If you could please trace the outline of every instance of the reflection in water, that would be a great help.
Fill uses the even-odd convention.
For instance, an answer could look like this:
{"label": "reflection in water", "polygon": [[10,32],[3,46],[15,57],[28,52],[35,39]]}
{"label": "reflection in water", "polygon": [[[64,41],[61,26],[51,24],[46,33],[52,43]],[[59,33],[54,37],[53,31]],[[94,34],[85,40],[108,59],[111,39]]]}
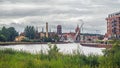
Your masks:
{"label": "reflection in water", "polygon": [[[94,54],[103,55],[102,50],[105,48],[101,48],[87,47],[81,46],[80,44],[74,43],[70,43],[68,44],[57,44],[57,46],[60,50],[60,52],[62,52],[64,54],[73,54],[75,51],[80,50],[80,52],[84,53],[86,55],[90,54]],[[26,51],[32,53],[39,53],[42,49],[44,53],[47,53],[47,49],[48,51],[49,49],[47,44],[28,44],[30,45],[26,44],[22,45],[24,44],[20,45],[16,45],[6,46],[0,46],[0,48],[13,48],[11,49]]]}

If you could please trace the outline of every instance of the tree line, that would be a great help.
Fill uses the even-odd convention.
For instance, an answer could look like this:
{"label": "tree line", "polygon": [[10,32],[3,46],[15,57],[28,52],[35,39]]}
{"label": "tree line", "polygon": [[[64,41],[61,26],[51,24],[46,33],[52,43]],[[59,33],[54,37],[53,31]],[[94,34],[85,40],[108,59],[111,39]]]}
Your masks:
{"label": "tree line", "polygon": [[[23,33],[24,33],[24,35],[26,38],[21,41],[26,42],[55,42],[57,40],[58,42],[59,38],[58,35],[54,35],[53,37],[47,37],[49,38],[45,37],[42,37],[41,39],[40,34],[38,31],[38,30],[35,29],[34,26],[26,26]],[[0,31],[0,41],[3,42],[8,42],[15,41],[16,36],[19,36],[19,34],[14,27],[12,27],[6,28],[4,25]]]}
{"label": "tree line", "polygon": [[[12,27],[6,28],[4,25],[0,31],[0,41],[3,42],[7,42],[5,41],[9,42],[7,41],[11,42],[9,41],[15,41],[16,36],[19,36],[19,34],[14,27]],[[34,27],[35,26],[26,26],[24,30],[24,34],[26,38],[27,37],[29,39],[34,39],[36,36],[36,31]]]}

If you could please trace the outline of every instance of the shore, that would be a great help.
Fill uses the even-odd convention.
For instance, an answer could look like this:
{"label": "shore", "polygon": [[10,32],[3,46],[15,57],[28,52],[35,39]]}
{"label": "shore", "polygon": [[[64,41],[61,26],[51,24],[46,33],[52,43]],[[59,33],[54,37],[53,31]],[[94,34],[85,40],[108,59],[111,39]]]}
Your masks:
{"label": "shore", "polygon": [[94,43],[81,43],[82,46],[92,47],[101,48],[111,48],[112,46],[112,44],[106,44]]}
{"label": "shore", "polygon": [[56,44],[62,44],[71,43],[69,42],[0,42],[0,46],[10,45],[14,45],[25,44],[49,44],[47,43]]}

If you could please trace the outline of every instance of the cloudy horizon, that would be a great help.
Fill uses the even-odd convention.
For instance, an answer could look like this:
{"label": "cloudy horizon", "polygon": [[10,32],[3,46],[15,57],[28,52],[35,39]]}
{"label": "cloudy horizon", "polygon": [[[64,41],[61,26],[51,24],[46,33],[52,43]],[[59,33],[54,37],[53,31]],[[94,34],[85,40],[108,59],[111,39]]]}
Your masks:
{"label": "cloudy horizon", "polygon": [[3,25],[4,26],[10,27],[11,26],[16,28],[19,32],[23,31],[24,28],[28,25],[34,26],[39,28],[39,31],[41,31],[41,28],[44,27],[45,27],[45,23],[48,22],[49,24],[49,28],[53,31],[55,31],[58,24],[62,25],[63,29],[63,32],[74,32],[74,30],[77,25],[81,25],[84,21],[83,31],[81,32],[88,33],[94,33],[105,34],[106,32],[106,21],[105,19],[108,15],[109,14],[120,11],[119,9],[120,1],[120,0],[84,0],[0,0],[0,29]]}

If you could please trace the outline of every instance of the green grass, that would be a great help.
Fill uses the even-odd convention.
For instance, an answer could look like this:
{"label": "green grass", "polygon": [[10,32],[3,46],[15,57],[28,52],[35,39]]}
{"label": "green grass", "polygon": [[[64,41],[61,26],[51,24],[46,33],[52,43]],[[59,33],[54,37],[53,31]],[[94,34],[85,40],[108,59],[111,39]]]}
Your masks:
{"label": "green grass", "polygon": [[[93,58],[96,56],[91,56],[87,57],[83,55],[67,55],[57,54],[55,55],[59,55],[55,57],[51,56],[53,57],[49,56],[51,55],[39,54],[34,55],[32,54],[20,51],[19,53],[19,51],[15,51],[11,49],[6,49],[4,50],[0,50],[0,68],[9,68],[7,67],[12,68],[81,68],[85,66],[88,67],[90,66],[90,62],[93,62],[93,60],[88,60],[89,58]],[[94,66],[98,65],[96,64],[94,65],[92,66]],[[86,61],[87,60],[89,61]]]}
{"label": "green grass", "polygon": [[[33,54],[21,51],[17,51],[10,49],[1,49],[0,52],[0,68],[120,68],[120,57],[119,59],[120,55],[120,49],[118,49],[119,48],[115,46],[115,47],[111,49],[111,51],[109,52],[110,51],[104,51],[105,54],[103,56],[93,55],[89,55],[87,56],[79,53],[79,52],[73,55],[64,55],[60,53],[59,54],[59,50],[55,45],[53,46],[49,45],[50,51],[49,49],[48,54],[43,54],[42,52],[39,54]],[[110,52],[112,51],[115,51],[117,50],[117,52],[115,52],[113,56],[113,52]]]}

